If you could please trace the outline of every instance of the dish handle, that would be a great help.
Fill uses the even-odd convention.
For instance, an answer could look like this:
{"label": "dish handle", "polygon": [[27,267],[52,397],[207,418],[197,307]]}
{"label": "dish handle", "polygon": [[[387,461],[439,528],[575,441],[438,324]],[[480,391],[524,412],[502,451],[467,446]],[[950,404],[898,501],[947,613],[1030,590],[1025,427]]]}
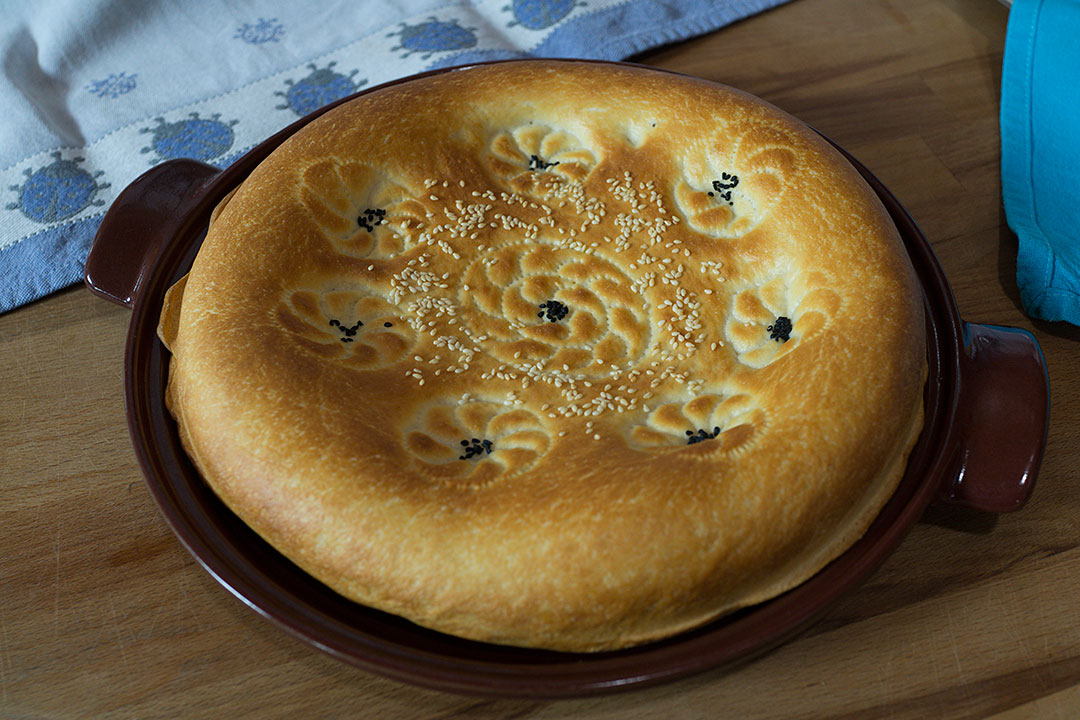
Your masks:
{"label": "dish handle", "polygon": [[199,191],[221,171],[210,165],[190,159],[176,159],[158,165],[143,174],[122,191],[105,215],[97,232],[85,266],[84,280],[91,292],[112,302],[132,308],[145,279],[167,241],[174,236],[185,214],[183,210],[188,203],[199,196]]}
{"label": "dish handle", "polygon": [[1021,508],[1031,495],[1045,446],[1049,417],[1049,381],[1042,351],[1033,335],[1022,329],[982,324],[964,323],[954,414],[955,432],[946,457],[948,482],[939,489],[939,497],[947,502],[989,512],[1008,512]]}

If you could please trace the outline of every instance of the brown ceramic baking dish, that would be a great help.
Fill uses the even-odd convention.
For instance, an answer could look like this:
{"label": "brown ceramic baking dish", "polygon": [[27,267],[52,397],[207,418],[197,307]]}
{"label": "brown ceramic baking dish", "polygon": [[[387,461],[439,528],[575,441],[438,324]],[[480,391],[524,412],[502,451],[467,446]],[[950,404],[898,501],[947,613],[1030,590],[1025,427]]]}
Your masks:
{"label": "brown ceramic baking dish", "polygon": [[169,357],[155,333],[165,291],[187,271],[201,244],[212,208],[286,138],[327,109],[323,108],[264,141],[224,171],[189,159],[156,165],[122,192],[103,220],[86,266],[86,283],[94,293],[133,309],[125,354],[125,395],[129,428],[147,483],[164,517],[181,542],[218,582],[264,617],[315,648],[371,672],[438,689],[472,694],[547,697],[595,694],[659,682],[747,660],[793,637],[823,614],[830,604],[865,580],[896,547],[929,503],[939,500],[993,513],[1021,508],[1032,491],[1045,444],[1049,406],[1048,380],[1041,350],[1032,335],[1020,329],[966,323],[960,319],[950,289],[927,240],[893,195],[854,158],[847,156],[879,196],[898,227],[923,287],[928,331],[929,380],[925,392],[926,422],[900,486],[861,540],[805,584],[774,599],[673,638],[625,650],[593,654],[560,653],[482,644],[443,635],[344,599],[294,566],[235,517],[202,481],[185,454],[163,398]]}

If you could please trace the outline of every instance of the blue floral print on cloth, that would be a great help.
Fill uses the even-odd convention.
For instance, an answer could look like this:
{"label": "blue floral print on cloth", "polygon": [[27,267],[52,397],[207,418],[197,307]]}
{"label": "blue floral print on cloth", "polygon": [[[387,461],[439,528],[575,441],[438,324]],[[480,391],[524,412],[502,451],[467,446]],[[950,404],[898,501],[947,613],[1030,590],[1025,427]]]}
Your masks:
{"label": "blue floral print on cloth", "polygon": [[399,30],[388,35],[388,37],[400,37],[400,44],[391,49],[392,53],[403,49],[402,59],[413,53],[423,53],[422,59],[427,60],[433,53],[457,50],[474,47],[477,42],[474,28],[463,28],[454,20],[444,22],[432,17],[425,22],[415,25],[402,24]]}
{"label": "blue floral print on cloth", "polygon": [[80,167],[84,160],[81,156],[64,160],[60,152],[54,152],[54,163],[36,170],[25,169],[26,181],[21,185],[14,185],[8,189],[18,191],[19,200],[7,206],[8,210],[18,210],[35,222],[46,224],[55,223],[72,217],[88,207],[105,205],[104,201],[96,198],[97,192],[109,187],[108,183],[100,184],[96,179],[105,173],[100,170],[92,174]]}
{"label": "blue floral print on cloth", "polygon": [[107,207],[128,184],[154,164],[185,156],[224,167],[260,141],[304,115],[364,88],[433,68],[510,57],[573,57],[618,60],[653,47],[701,34],[781,4],[788,0],[487,0],[468,2],[441,0],[333,0],[315,5],[268,0],[180,3],[149,0],[0,2],[5,18],[0,33],[5,69],[0,81],[0,247],[0,313],[80,281],[92,238]]}
{"label": "blue floral print on cloth", "polygon": [[504,6],[503,10],[512,11],[515,18],[508,26],[519,24],[533,30],[542,30],[551,26],[560,21],[576,7],[582,6],[586,3],[576,0],[515,0],[510,5]]}
{"label": "blue floral print on cloth", "polygon": [[86,89],[99,97],[107,97],[114,98],[127,93],[135,89],[137,75],[129,75],[122,72],[118,74],[111,73],[106,77],[100,80],[93,81],[86,86]]}
{"label": "blue floral print on cloth", "polygon": [[142,153],[156,153],[152,163],[179,158],[191,158],[206,162],[210,162],[223,155],[232,147],[235,135],[231,127],[239,121],[222,122],[218,113],[207,119],[200,118],[199,113],[193,112],[188,118],[172,122],[166,122],[164,118],[156,118],[157,126],[141,128],[139,133],[151,133],[150,145],[140,149]]}
{"label": "blue floral print on cloth", "polygon": [[268,19],[260,18],[254,23],[245,23],[237,29],[234,38],[250,44],[261,44],[269,42],[279,42],[286,28],[274,18]]}
{"label": "blue floral print on cloth", "polygon": [[336,62],[330,62],[326,67],[320,68],[313,64],[309,65],[310,74],[295,82],[291,79],[285,80],[288,90],[274,94],[285,98],[285,104],[276,105],[277,109],[290,109],[302,117],[323,106],[355,92],[368,81],[364,79],[354,82],[353,78],[359,71],[354,69],[346,75],[332,71]]}

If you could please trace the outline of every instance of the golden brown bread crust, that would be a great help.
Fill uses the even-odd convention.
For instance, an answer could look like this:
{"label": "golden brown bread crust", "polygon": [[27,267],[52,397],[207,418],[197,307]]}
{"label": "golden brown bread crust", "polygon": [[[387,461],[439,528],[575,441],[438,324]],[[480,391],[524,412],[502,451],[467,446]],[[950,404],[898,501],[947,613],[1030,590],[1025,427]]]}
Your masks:
{"label": "golden brown bread crust", "polygon": [[167,395],[185,446],[208,483],[240,517],[296,564],[347,597],[445,632],[493,642],[576,651],[611,649],[660,638],[786,591],[807,579],[859,538],[898,483],[921,424],[925,350],[921,295],[897,233],[873,193],[834,149],[794,119],[751,96],[702,81],[630,67],[539,60],[456,71],[372,92],[313,121],[273,153],[220,208],[188,278],[169,295],[160,333],[174,354]]}

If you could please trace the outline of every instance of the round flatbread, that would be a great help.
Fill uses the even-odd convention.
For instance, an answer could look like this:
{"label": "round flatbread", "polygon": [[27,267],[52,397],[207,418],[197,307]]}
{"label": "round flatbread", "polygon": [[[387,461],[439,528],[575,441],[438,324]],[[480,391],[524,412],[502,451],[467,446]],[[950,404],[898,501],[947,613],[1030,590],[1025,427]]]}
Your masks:
{"label": "round flatbread", "polygon": [[921,427],[926,358],[921,292],[896,230],[877,198],[848,162],[809,128],[757,98],[713,83],[631,66],[565,61],[531,61],[487,65],[429,76],[366,93],[307,124],[267,158],[218,209],[189,275],[168,293],[160,334],[172,352],[168,400],[185,447],[208,484],[241,519],[298,566],[346,597],[446,633],[497,643],[572,651],[606,650],[662,638],[782,593],[809,578],[858,539],[897,485]]}

